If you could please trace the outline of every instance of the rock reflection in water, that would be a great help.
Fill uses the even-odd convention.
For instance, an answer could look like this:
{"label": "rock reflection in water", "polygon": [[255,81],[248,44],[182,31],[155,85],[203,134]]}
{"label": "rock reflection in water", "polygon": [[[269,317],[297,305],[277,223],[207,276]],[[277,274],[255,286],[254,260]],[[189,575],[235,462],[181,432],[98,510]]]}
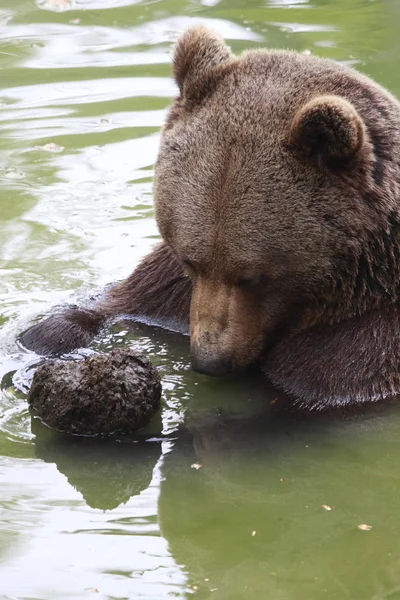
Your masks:
{"label": "rock reflection in water", "polygon": [[49,463],[55,463],[59,472],[65,475],[72,486],[81,493],[88,506],[104,510],[112,510],[125,503],[132,497],[139,494],[148,487],[152,479],[153,470],[161,454],[161,445],[158,441],[148,442],[143,438],[132,441],[117,442],[95,439],[66,436],[47,429],[37,419],[32,418],[32,432],[36,435],[35,444],[35,452],[37,457]]}

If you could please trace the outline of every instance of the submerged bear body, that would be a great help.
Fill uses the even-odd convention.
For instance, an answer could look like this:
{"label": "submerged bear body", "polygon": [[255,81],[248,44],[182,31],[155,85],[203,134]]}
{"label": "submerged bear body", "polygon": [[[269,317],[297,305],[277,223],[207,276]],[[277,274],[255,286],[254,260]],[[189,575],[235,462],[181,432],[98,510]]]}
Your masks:
{"label": "submerged bear body", "polygon": [[220,375],[257,363],[276,385],[311,407],[380,399],[400,392],[399,359],[400,191],[400,105],[387,91],[355,71],[327,60],[283,51],[250,51],[236,58],[220,38],[203,27],[188,30],[177,43],[174,59],[174,74],[180,92],[167,117],[156,167],[154,191],[157,222],[164,242],[149,255],[129,278],[113,287],[93,310],[70,310],[52,316],[24,334],[22,343],[41,353],[64,351],[84,344],[108,319],[127,314],[190,332],[193,368],[209,375]]}

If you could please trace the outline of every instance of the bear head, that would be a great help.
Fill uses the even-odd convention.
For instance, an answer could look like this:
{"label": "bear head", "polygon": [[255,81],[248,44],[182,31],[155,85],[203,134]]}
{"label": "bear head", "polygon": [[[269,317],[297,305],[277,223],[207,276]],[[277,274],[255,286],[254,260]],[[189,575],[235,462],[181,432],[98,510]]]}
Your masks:
{"label": "bear head", "polygon": [[173,65],[179,96],[170,110],[162,135],[154,183],[156,218],[161,234],[180,261],[193,283],[190,318],[192,364],[195,370],[212,375],[224,374],[257,361],[284,333],[297,332],[321,322],[335,323],[374,306],[392,292],[389,281],[380,284],[374,270],[378,261],[381,276],[388,257],[375,258],[382,234],[390,235],[391,219],[396,210],[399,178],[399,105],[384,89],[347,67],[331,61],[288,51],[251,50],[236,58],[221,38],[202,26],[186,30],[176,45]]}

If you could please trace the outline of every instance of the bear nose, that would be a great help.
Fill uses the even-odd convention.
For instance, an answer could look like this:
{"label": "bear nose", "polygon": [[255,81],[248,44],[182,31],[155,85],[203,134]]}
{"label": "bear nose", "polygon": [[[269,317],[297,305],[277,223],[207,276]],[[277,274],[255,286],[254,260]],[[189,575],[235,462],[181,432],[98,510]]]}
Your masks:
{"label": "bear nose", "polygon": [[204,357],[196,355],[194,355],[191,360],[192,368],[195,371],[199,373],[211,376],[221,376],[226,375],[232,372],[232,359],[226,356],[221,356],[219,357],[211,355],[212,356],[208,355]]}

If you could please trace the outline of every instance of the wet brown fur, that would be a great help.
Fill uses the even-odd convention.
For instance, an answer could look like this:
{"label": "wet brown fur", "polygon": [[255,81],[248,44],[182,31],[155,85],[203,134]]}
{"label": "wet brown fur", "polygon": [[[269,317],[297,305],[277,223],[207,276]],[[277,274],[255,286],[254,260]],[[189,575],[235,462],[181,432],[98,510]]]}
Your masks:
{"label": "wet brown fur", "polygon": [[[174,73],[180,92],[166,120],[156,170],[154,189],[157,221],[165,242],[151,253],[128,279],[111,288],[88,319],[89,331],[124,313],[182,330],[188,327],[190,306],[191,351],[195,365],[204,370],[217,363],[239,368],[258,361],[273,382],[311,406],[378,399],[400,392],[398,366],[400,357],[399,326],[400,233],[399,194],[400,168],[400,105],[387,91],[355,71],[331,61],[284,51],[253,51],[236,58],[220,38],[205,28],[197,27],[185,32],[177,44],[174,60]],[[21,342],[34,349],[66,350],[56,340],[70,336],[69,346],[86,344],[88,332],[80,334],[70,311],[51,317],[51,336],[45,320],[24,335]]]}
{"label": "wet brown fur", "polygon": [[93,308],[72,307],[63,310],[43,320],[22,334],[20,341],[26,347],[42,355],[62,354],[77,348],[86,347],[97,333],[109,322],[124,316],[130,316],[140,321],[156,323],[161,326],[184,333],[188,331],[191,284],[172,252],[165,244],[161,244],[145,257],[129,277],[110,288]]}

